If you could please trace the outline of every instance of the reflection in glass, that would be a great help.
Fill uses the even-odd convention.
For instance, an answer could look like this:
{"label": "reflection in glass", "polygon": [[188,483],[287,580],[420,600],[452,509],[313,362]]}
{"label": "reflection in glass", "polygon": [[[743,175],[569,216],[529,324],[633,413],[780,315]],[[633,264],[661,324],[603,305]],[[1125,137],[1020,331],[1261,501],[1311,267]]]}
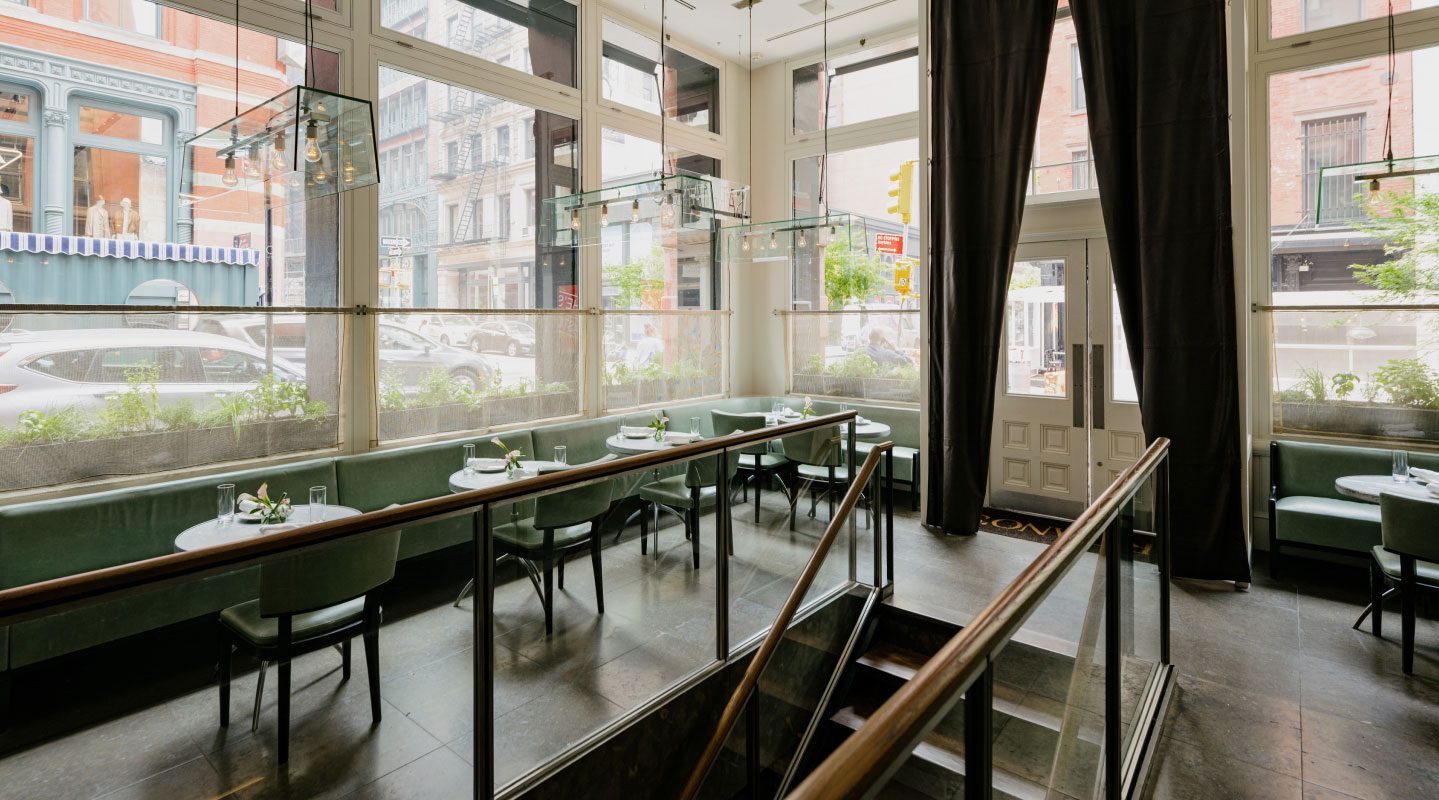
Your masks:
{"label": "reflection in glass", "polygon": [[127,241],[167,242],[169,197],[166,158],[94,147],[77,146],[74,151],[75,207],[75,235]]}
{"label": "reflection in glass", "polygon": [[606,18],[602,25],[603,47],[602,82],[603,98],[658,115],[663,104],[665,116],[684,125],[718,133],[719,68],[671,47],[665,47],[663,71],[660,64],[659,42]]}
{"label": "reflection in glass", "polygon": [[1016,261],[1012,269],[1006,304],[1006,392],[1011,394],[1067,396],[1066,375],[1065,264],[1062,259],[1052,260]]}
{"label": "reflection in glass", "polygon": [[451,50],[568,86],[575,86],[575,38],[577,11],[576,6],[564,0],[529,0],[525,4],[505,0],[387,0],[378,4],[381,24],[388,29],[443,46]]}
{"label": "reflection in glass", "polygon": [[[918,47],[915,39],[909,38],[848,55],[831,58],[827,71],[821,62],[793,70],[793,127],[796,134],[810,133],[824,129],[827,115],[829,128],[913,112],[918,109]],[[820,86],[822,74],[827,85]]]}

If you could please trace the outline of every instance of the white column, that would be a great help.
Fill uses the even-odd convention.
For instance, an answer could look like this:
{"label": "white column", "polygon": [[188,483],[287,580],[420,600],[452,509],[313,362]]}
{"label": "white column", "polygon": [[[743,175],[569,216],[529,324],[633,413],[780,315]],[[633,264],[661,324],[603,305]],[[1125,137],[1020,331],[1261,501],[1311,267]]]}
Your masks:
{"label": "white column", "polygon": [[64,235],[72,232],[65,229],[66,210],[65,205],[69,197],[67,182],[72,170],[73,154],[68,146],[67,135],[69,112],[63,109],[47,108],[44,112],[44,145],[43,172],[45,176],[44,197],[44,232],[53,235]]}

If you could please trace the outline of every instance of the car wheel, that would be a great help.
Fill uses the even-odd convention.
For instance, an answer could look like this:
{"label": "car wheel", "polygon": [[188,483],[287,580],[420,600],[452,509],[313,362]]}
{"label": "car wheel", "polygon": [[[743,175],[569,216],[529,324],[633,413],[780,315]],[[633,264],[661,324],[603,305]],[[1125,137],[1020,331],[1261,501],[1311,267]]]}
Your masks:
{"label": "car wheel", "polygon": [[481,386],[481,380],[479,375],[472,371],[468,370],[457,370],[451,374],[452,381],[457,385],[476,392]]}
{"label": "car wheel", "polygon": [[477,336],[471,336],[469,343],[469,349],[476,353],[482,353],[481,339]]}
{"label": "car wheel", "polygon": [[519,348],[516,342],[512,341],[508,343],[506,350],[506,354],[511,357],[517,356],[519,352]]}
{"label": "car wheel", "polygon": [[450,341],[447,335],[440,335],[439,340],[442,345],[449,346]]}

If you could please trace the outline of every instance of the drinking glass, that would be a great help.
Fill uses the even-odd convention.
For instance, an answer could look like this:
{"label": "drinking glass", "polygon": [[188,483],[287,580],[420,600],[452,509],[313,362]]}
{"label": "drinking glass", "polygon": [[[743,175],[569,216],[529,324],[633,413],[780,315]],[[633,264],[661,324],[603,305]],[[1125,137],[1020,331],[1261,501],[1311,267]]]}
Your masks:
{"label": "drinking glass", "polygon": [[784,403],[781,401],[776,400],[772,405],[772,413],[778,417],[778,416],[782,414],[785,408]]}
{"label": "drinking glass", "polygon": [[1401,450],[1395,450],[1392,454],[1392,477],[1395,482],[1406,482],[1408,479],[1408,472],[1407,451]]}
{"label": "drinking glass", "polygon": [[218,520],[220,524],[228,524],[233,521],[235,512],[235,485],[231,483],[217,485],[217,502]]}
{"label": "drinking glass", "polygon": [[690,433],[698,437],[701,433],[701,417],[692,417],[690,420]]}
{"label": "drinking glass", "polygon": [[474,444],[465,444],[463,447],[463,453],[462,472],[466,475],[474,475],[475,469],[471,462],[475,456],[476,450]]}
{"label": "drinking glass", "polygon": [[327,486],[314,486],[310,488],[309,515],[311,522],[319,522],[324,520],[327,503]]}
{"label": "drinking glass", "polygon": [[554,446],[554,461],[558,464],[563,465],[567,465],[567,446],[562,445]]}

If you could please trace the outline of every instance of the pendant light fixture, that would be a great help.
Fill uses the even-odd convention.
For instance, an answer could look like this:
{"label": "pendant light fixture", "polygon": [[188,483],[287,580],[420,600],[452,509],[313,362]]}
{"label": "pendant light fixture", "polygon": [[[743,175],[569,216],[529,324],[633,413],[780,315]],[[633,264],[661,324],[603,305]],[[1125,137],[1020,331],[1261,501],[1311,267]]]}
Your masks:
{"label": "pendant light fixture", "polygon": [[633,201],[631,209],[630,222],[633,223],[638,223],[640,218],[640,204],[637,196]]}

